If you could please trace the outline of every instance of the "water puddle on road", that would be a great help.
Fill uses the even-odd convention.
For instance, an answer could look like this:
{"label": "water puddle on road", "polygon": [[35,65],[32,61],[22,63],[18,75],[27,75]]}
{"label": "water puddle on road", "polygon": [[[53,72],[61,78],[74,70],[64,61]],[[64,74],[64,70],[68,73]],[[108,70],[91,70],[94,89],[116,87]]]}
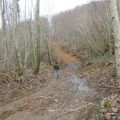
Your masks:
{"label": "water puddle on road", "polygon": [[94,97],[95,93],[95,90],[89,86],[86,79],[84,78],[80,78],[79,75],[77,76],[75,71],[79,69],[80,67],[80,63],[66,63],[67,67],[66,66],[66,71],[69,71],[66,80],[67,83],[66,83],[69,87],[71,95],[69,96],[73,96],[75,100],[80,101],[86,99],[84,98],[89,98],[90,96],[90,98]]}
{"label": "water puddle on road", "polygon": [[75,75],[72,75],[69,80],[69,81],[81,91],[89,91],[91,89],[87,86],[87,82],[83,79],[81,79]]}
{"label": "water puddle on road", "polygon": [[78,76],[73,74],[74,75],[69,76],[66,82],[67,82],[68,85],[69,83],[71,93],[72,93],[76,100],[82,100],[89,97],[93,97],[95,92],[94,91],[93,89],[89,87],[86,80],[84,79],[79,78]]}

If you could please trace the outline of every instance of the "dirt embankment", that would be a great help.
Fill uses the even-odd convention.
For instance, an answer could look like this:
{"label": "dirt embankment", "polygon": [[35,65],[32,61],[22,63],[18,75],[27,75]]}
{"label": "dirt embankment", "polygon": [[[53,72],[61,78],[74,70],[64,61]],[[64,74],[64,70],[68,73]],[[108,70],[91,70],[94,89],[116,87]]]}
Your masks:
{"label": "dirt embankment", "polygon": [[88,81],[92,87],[97,89],[99,91],[106,91],[107,94],[111,94],[120,93],[120,87],[118,83],[118,79],[114,76],[116,75],[113,63],[114,63],[113,58],[111,58],[107,61],[106,61],[105,65],[100,65],[102,64],[100,60],[98,59],[97,59],[93,61],[92,61],[90,65],[86,65],[85,67],[80,69],[80,73],[84,76],[86,76],[88,79]]}
{"label": "dirt embankment", "polygon": [[51,80],[51,73],[49,69],[50,68],[46,68],[42,70],[40,70],[39,74],[35,76],[29,72],[25,79],[21,81],[21,77],[19,77],[14,74],[7,72],[0,72],[0,106],[3,106],[4,105],[20,99],[26,96],[28,96],[43,88],[46,84],[48,84],[50,78]]}

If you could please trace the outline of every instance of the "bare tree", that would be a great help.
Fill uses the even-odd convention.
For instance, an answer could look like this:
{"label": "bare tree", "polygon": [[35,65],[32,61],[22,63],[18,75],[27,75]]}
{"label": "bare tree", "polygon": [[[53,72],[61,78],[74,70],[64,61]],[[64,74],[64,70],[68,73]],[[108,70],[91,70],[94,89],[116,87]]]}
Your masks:
{"label": "bare tree", "polygon": [[1,11],[0,9],[1,13],[1,26],[4,34],[5,32],[5,24],[6,26],[5,19],[5,0],[1,0],[0,3],[0,7]]}
{"label": "bare tree", "polygon": [[14,52],[14,54],[16,71],[18,75],[22,75],[23,73],[22,69],[22,65],[20,57],[20,51],[19,46],[18,35],[17,37],[18,33],[18,27],[17,29],[18,21],[18,0],[13,0],[13,4],[12,2],[13,6],[13,18],[12,22],[13,28],[12,34],[13,40],[14,44],[13,42],[14,46],[13,44]]}
{"label": "bare tree", "polygon": [[120,1],[116,0],[110,0],[110,8],[111,12],[110,10],[111,14],[112,24],[114,36],[115,42],[115,50],[116,62],[117,76],[120,77],[120,22],[118,10],[118,2]]}
{"label": "bare tree", "polygon": [[36,6],[35,19],[35,65],[34,74],[37,74],[39,72],[40,60],[40,22],[39,9],[40,0],[37,0],[36,2]]}
{"label": "bare tree", "polygon": [[56,33],[54,33],[57,38],[67,50],[73,52],[78,55],[83,54],[87,57],[92,56],[100,55],[104,55],[108,50],[109,52],[109,40],[110,32],[109,27],[110,25],[106,0],[104,1],[97,1],[89,3],[85,5],[79,6],[72,10],[66,11],[59,14],[53,17],[53,21],[55,32]]}

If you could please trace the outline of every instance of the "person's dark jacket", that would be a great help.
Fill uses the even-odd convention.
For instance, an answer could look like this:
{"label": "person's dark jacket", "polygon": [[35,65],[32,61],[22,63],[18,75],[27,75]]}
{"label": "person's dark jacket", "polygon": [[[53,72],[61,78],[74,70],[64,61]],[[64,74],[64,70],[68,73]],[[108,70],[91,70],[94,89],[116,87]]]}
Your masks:
{"label": "person's dark jacket", "polygon": [[53,66],[55,70],[59,70],[59,68],[60,70],[59,65],[56,64]]}

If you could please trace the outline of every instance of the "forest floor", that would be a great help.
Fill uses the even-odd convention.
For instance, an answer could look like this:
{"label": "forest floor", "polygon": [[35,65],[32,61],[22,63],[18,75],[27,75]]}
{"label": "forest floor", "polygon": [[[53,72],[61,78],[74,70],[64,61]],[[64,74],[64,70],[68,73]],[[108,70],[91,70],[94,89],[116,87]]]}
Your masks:
{"label": "forest floor", "polygon": [[80,69],[80,63],[78,59],[74,56],[67,54],[60,48],[58,44],[54,43],[55,48],[55,52],[57,56],[64,64],[62,68],[60,73],[60,77],[57,79],[54,77],[52,67],[44,65],[39,74],[35,76],[32,75],[31,71],[29,71],[27,76],[25,80],[20,83],[19,78],[9,73],[2,73],[1,71],[0,77],[1,81],[0,82],[0,120],[92,120],[92,115],[97,102],[101,99],[112,94],[116,94],[120,92],[118,88],[119,86],[116,81],[111,77],[112,65],[108,65],[103,67],[97,68],[96,63],[87,66],[83,69]]}

